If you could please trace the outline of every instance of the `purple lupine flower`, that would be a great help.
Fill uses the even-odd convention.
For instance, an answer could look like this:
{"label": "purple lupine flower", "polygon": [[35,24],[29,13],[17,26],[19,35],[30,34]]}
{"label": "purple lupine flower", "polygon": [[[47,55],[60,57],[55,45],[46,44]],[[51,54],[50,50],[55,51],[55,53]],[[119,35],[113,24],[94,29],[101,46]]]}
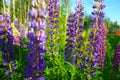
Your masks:
{"label": "purple lupine flower", "polygon": [[[93,0],[97,2],[97,5],[94,5],[93,8],[95,9],[92,13],[93,17],[92,20],[91,29],[92,29],[90,33],[89,40],[88,49],[88,53],[93,55],[94,58],[91,57],[90,61],[92,61],[92,65],[91,65],[93,69],[91,73],[94,73],[96,69],[96,66],[102,65],[103,65],[104,61],[104,58],[99,57],[101,56],[106,57],[104,56],[105,54],[105,48],[104,50],[105,46],[104,48],[102,47],[107,45],[104,45],[105,41],[105,38],[103,43],[102,39],[103,41],[103,36],[102,38],[103,34],[103,31],[102,33],[103,29],[102,26],[103,28],[103,24],[104,20],[103,22],[104,14],[105,13],[101,10],[106,7],[105,6],[104,4],[103,6],[103,0]],[[104,66],[100,66],[102,67]],[[100,63],[101,62],[103,63]]]}
{"label": "purple lupine flower", "polygon": [[[26,70],[25,73],[27,77],[26,80],[30,80],[31,77],[34,80],[45,80],[45,79],[42,73],[43,73],[44,70],[46,66],[45,61],[43,56],[46,51],[46,37],[47,39],[46,30],[46,26],[47,28],[46,22],[47,13],[46,9],[42,7],[38,7],[39,4],[43,6],[40,1],[40,3],[36,2],[38,1],[34,2],[36,1],[34,0],[32,2],[32,8],[29,12],[28,14],[30,17],[30,21],[29,19],[28,24],[30,28],[29,33],[28,31],[27,36],[29,40],[29,42],[27,42],[27,47],[29,51],[30,49],[31,53],[26,56],[28,57],[26,57],[29,63],[27,67],[26,66]],[[44,0],[42,0],[43,3]],[[44,14],[45,12],[46,14]]]}
{"label": "purple lupine flower", "polygon": [[[5,12],[0,16],[0,43],[2,46],[0,50],[3,54],[2,53],[2,58],[4,62],[3,65],[9,67],[6,69],[6,73],[7,77],[11,77],[11,75],[14,75],[14,70],[16,69],[15,66],[16,68],[15,63],[14,53],[13,46],[13,32],[11,26],[10,27],[11,19],[9,13]],[[12,72],[10,69],[9,65],[11,65]]]}
{"label": "purple lupine flower", "polygon": [[15,36],[14,34],[13,44],[16,46],[20,45],[20,36]]}
{"label": "purple lupine flower", "polygon": [[76,22],[74,17],[75,15],[76,14],[71,14],[68,18],[68,24],[67,25],[68,27],[66,35],[69,37],[66,39],[66,43],[65,54],[65,61],[67,61],[73,64],[74,65],[75,65],[76,51],[75,53],[76,46],[76,42],[77,28],[75,22]]}
{"label": "purple lupine flower", "polygon": [[101,51],[100,56],[99,65],[103,70],[104,65],[105,57],[106,52],[105,54],[106,50],[106,29],[103,25],[102,29],[101,38],[102,36],[101,40],[102,38],[101,45]]}
{"label": "purple lupine flower", "polygon": [[75,15],[76,17],[75,18],[77,30],[75,31],[77,31],[76,40],[77,44],[77,48],[76,48],[78,52],[77,51],[76,58],[76,64],[77,62],[76,66],[80,66],[78,65],[82,64],[80,61],[83,56],[83,52],[82,48],[83,42],[83,36],[82,35],[84,26],[83,25],[83,20],[84,12],[84,8],[82,4],[82,0],[77,0],[77,5],[75,9],[76,10]]}
{"label": "purple lupine flower", "polygon": [[17,18],[14,20],[14,24],[15,30],[12,31],[17,33],[14,34],[13,44],[16,46],[20,45],[20,41],[19,30],[19,22]]}
{"label": "purple lupine flower", "polygon": [[14,25],[17,30],[19,30],[19,22],[17,18],[14,20]]}
{"label": "purple lupine flower", "polygon": [[[49,14],[49,33],[50,35],[49,34],[50,44],[49,44],[50,46],[58,46],[59,45],[58,39],[60,38],[58,36],[56,37],[55,35],[58,35],[59,34],[59,0],[49,0],[49,3],[48,3],[48,14]],[[57,54],[58,53],[58,50],[55,47],[53,47],[49,49],[50,52],[48,52],[53,54],[54,53],[54,54]],[[55,36],[55,37],[54,36]]]}
{"label": "purple lupine flower", "polygon": [[100,56],[99,61],[99,65],[101,68],[102,70],[104,67],[105,56],[106,48],[106,29],[104,23],[104,17],[105,13],[102,11],[105,7],[105,5],[103,3],[104,0],[100,0],[102,1],[99,1],[99,6],[100,6],[98,10],[99,11],[98,16],[98,30],[99,28],[98,33],[100,36],[99,41],[100,39],[100,49],[99,47],[100,51]]}
{"label": "purple lupine flower", "polygon": [[20,35],[19,41],[20,39],[20,45],[23,46],[24,45],[23,42],[22,42],[25,37],[26,33],[26,30],[24,25],[21,25],[20,28],[20,33],[19,37]]}
{"label": "purple lupine flower", "polygon": [[120,58],[120,41],[116,47],[116,50],[115,51],[113,63],[113,67],[116,72],[119,70]]}
{"label": "purple lupine flower", "polygon": [[81,51],[82,47],[81,47],[83,43],[82,44],[83,36],[82,38],[83,24],[83,18],[84,14],[83,9],[85,8],[83,8],[81,0],[78,0],[77,3],[77,5],[75,9],[76,10],[75,14],[70,15],[68,18],[68,22],[67,26],[68,24],[67,35],[68,37],[66,41],[67,41],[66,46],[65,53],[65,57],[66,61],[73,63],[72,64],[77,66],[77,68],[80,64],[79,61],[82,56],[82,49]]}
{"label": "purple lupine flower", "polygon": [[[16,28],[15,31],[16,33],[14,35],[13,44],[16,46],[23,46],[23,41],[22,43],[24,36],[25,38],[26,32],[24,25],[21,25],[20,28]],[[14,23],[14,27],[15,25],[16,27],[19,25]],[[17,25],[17,26],[16,26],[16,25]]]}

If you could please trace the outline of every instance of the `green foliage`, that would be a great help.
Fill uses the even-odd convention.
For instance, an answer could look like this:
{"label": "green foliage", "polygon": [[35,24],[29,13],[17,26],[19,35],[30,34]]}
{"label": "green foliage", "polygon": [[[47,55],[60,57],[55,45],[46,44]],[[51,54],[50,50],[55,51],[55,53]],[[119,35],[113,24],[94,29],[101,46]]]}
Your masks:
{"label": "green foliage", "polygon": [[[17,72],[17,74],[13,76],[13,79],[11,78],[7,78],[5,72],[5,66],[4,68],[2,58],[2,54],[0,51],[0,80],[21,80],[21,79],[25,78],[25,76],[24,71],[27,64],[28,64],[26,60],[26,55],[29,53],[28,49],[24,46],[25,47],[18,46],[14,46],[14,48],[13,48],[15,53],[15,57],[16,61],[15,59],[16,68],[15,72]],[[24,40],[25,41],[27,41],[26,37]],[[25,42],[24,41],[24,43],[25,43]]]}
{"label": "green foliage", "polygon": [[113,22],[108,18],[107,18],[103,21],[105,21],[105,25],[109,34],[110,32],[112,34],[118,31],[120,31],[120,25],[118,25],[117,21]]}
{"label": "green foliage", "polygon": [[[59,41],[58,41],[60,45],[56,47],[59,53],[60,54],[55,54],[51,55],[49,52],[49,49],[48,51],[44,56],[46,62],[46,66],[47,66],[44,72],[44,76],[46,77],[46,80],[87,80],[88,76],[90,79],[91,80],[119,80],[120,78],[120,71],[117,73],[113,71],[113,66],[112,66],[115,49],[117,44],[120,40],[120,36],[107,34],[107,45],[105,65],[103,72],[99,71],[97,71],[95,77],[92,77],[89,75],[90,69],[88,69],[85,71],[80,70],[75,68],[72,64],[69,63],[64,61],[64,53],[66,41],[66,36],[67,22],[67,18],[70,13],[70,3],[67,3],[71,0],[60,0],[63,1],[60,7],[60,15],[59,22],[60,20],[59,27],[59,35],[54,35],[55,37],[59,37]],[[16,61],[15,61],[17,68],[16,70],[17,74],[17,75],[13,77],[15,78],[12,80],[24,80],[25,76],[24,72],[25,68],[28,63],[26,60],[26,56],[29,52],[25,44],[23,47],[19,46],[14,46],[15,56]],[[31,2],[31,0],[14,0],[15,1],[14,4],[16,6],[11,5],[10,8],[10,13],[12,17],[12,22],[14,22],[13,21],[15,17],[19,19],[20,24],[26,24],[27,19],[28,21],[28,16],[29,5]],[[84,42],[82,47],[84,48],[84,56],[87,55],[87,52],[86,48],[88,43],[88,39],[90,28],[91,20],[91,16],[85,16],[84,21],[84,31],[82,35],[83,35]],[[116,21],[114,23],[109,20],[111,19],[105,19],[105,26],[106,26],[109,33],[113,33],[118,30],[119,30],[119,26]],[[2,64],[3,62],[2,58],[2,54],[0,51],[0,80],[11,80],[13,79],[7,79],[5,73],[5,68]],[[2,0],[0,0],[0,15],[2,12],[3,8]],[[48,38],[46,45],[48,50],[51,46],[49,46],[50,42]],[[24,41],[24,45],[28,40],[27,38],[24,38],[23,43]],[[47,34],[49,37],[49,29],[47,29]],[[12,23],[12,27],[13,27],[13,23]],[[14,27],[14,31],[16,31],[15,29]],[[53,46],[51,47],[55,47],[57,46]],[[45,1],[48,2],[48,0]],[[47,21],[48,23],[48,20]]]}
{"label": "green foliage", "polygon": [[120,78],[120,71],[117,73],[113,71],[113,64],[112,66],[113,62],[113,59],[115,51],[115,49],[117,45],[120,40],[120,36],[114,35],[107,35],[107,44],[106,49],[107,47],[106,54],[105,65],[103,73],[103,79],[106,80],[119,80]]}

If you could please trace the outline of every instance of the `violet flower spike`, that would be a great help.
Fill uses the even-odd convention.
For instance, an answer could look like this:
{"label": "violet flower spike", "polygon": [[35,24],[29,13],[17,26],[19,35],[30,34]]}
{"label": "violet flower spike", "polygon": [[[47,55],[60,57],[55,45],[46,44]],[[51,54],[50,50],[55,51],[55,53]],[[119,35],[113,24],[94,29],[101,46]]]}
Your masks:
{"label": "violet flower spike", "polygon": [[80,58],[81,60],[82,54],[82,47],[81,47],[83,43],[82,44],[83,40],[82,42],[83,38],[82,36],[83,26],[83,22],[84,10],[83,12],[84,9],[82,5],[82,1],[80,0],[78,0],[77,3],[77,5],[75,9],[75,11],[76,9],[75,14],[71,14],[68,18],[68,22],[67,26],[68,24],[67,34],[66,34],[68,37],[66,41],[67,41],[66,45],[65,54],[65,60],[73,64],[74,66],[79,67],[81,67],[79,65],[83,63],[79,63]]}
{"label": "violet flower spike", "polygon": [[77,31],[76,33],[77,28],[75,24],[75,22],[76,22],[74,18],[75,14],[71,14],[68,18],[68,25],[67,23],[68,27],[66,35],[69,37],[66,39],[66,43],[65,54],[65,61],[69,62],[74,65],[75,65],[75,59],[76,61],[75,57],[76,59],[76,55],[75,48],[76,50],[76,46],[75,42],[76,44],[76,39]]}
{"label": "violet flower spike", "polygon": [[[59,33],[59,0],[49,0],[48,7],[49,21],[49,31],[50,29],[49,34],[51,35],[48,35],[48,36],[50,40],[49,44],[50,46],[54,46],[58,47],[59,45],[59,39],[58,41],[59,37],[54,35],[58,35]],[[50,48],[48,50],[51,55],[51,53],[54,54],[58,54],[58,50],[54,47]]]}
{"label": "violet flower spike", "polygon": [[32,5],[32,10],[30,10],[28,15],[30,16],[30,21],[29,19],[28,24],[30,28],[29,33],[28,31],[27,36],[30,41],[26,43],[27,45],[28,50],[32,51],[31,52],[31,53],[27,55],[26,59],[27,59],[29,63],[27,67],[26,66],[26,70],[25,73],[27,77],[26,80],[29,80],[31,78],[34,80],[40,79],[45,80],[44,75],[43,77],[43,72],[46,66],[45,61],[43,55],[45,54],[46,50],[46,37],[47,39],[46,30],[47,25],[46,22],[47,12],[45,8],[39,7],[38,8],[38,3],[41,4],[43,6],[41,3],[42,2],[40,1],[44,1],[45,0],[37,1],[33,0]]}
{"label": "violet flower spike", "polygon": [[103,25],[102,29],[101,38],[102,39],[101,44],[101,52],[100,56],[99,65],[102,69],[104,68],[104,64],[106,52],[106,29]]}
{"label": "violet flower spike", "polygon": [[[93,17],[92,20],[92,25],[91,26],[92,30],[91,30],[89,38],[88,51],[91,55],[91,52],[94,58],[92,59],[91,57],[92,64],[91,65],[93,69],[94,70],[90,73],[94,73],[95,75],[95,71],[98,69],[95,67],[100,66],[102,68],[103,68],[105,57],[105,49],[104,49],[106,45],[105,44],[105,40],[106,32],[104,32],[104,38],[103,36],[103,29],[104,31],[103,27],[104,21],[103,20],[104,16],[104,12],[102,11],[105,7],[105,5],[103,5],[103,0],[96,0],[94,1],[99,2],[94,6],[92,7],[95,9],[92,13]],[[93,76],[92,74],[91,76]],[[104,39],[104,42],[103,40]]]}
{"label": "violet flower spike", "polygon": [[114,71],[118,72],[119,71],[120,59],[120,41],[116,47],[115,54],[114,54],[113,67]]}
{"label": "violet flower spike", "polygon": [[75,15],[76,17],[75,16],[76,23],[76,27],[77,27],[76,31],[77,33],[76,38],[77,46],[76,44],[77,48],[75,49],[79,49],[76,51],[78,51],[76,55],[76,66],[78,67],[82,67],[79,65],[83,63],[78,61],[82,60],[83,56],[83,50],[82,52],[83,48],[82,50],[83,46],[82,48],[83,42],[83,36],[82,35],[84,26],[83,23],[84,12],[84,8],[82,4],[83,4],[82,1],[83,0],[77,0],[77,5],[75,9],[76,9]]}
{"label": "violet flower spike", "polygon": [[[7,67],[6,70],[6,76],[8,77],[12,77],[10,76],[15,75],[14,72],[15,74],[14,70],[16,69],[15,62],[15,60],[13,46],[13,32],[11,26],[10,27],[11,19],[9,13],[5,12],[0,16],[0,43],[2,46],[0,50],[2,53],[3,65]],[[10,67],[7,66],[11,66],[11,68]],[[10,70],[11,69],[12,69],[12,71]]]}
{"label": "violet flower spike", "polygon": [[14,20],[14,25],[17,30],[19,30],[19,22],[17,18]]}

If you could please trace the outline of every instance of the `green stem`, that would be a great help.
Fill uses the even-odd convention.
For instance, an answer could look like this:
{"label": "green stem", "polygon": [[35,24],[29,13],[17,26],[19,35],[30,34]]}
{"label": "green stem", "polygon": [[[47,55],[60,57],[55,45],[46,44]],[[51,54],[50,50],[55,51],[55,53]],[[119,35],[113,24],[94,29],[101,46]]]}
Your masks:
{"label": "green stem", "polygon": [[[19,11],[21,14],[21,8],[22,10],[21,4],[21,0],[19,0],[19,6],[20,4]],[[19,20],[21,21],[19,21],[21,25],[22,19],[22,13],[19,17]]]}
{"label": "green stem", "polygon": [[19,63],[21,66],[21,61],[22,57],[21,56],[21,51],[19,47]]}
{"label": "green stem", "polygon": [[12,79],[13,80],[14,80],[13,72],[11,62],[9,65],[10,73],[12,73],[11,77]]}
{"label": "green stem", "polygon": [[68,18],[69,10],[69,5],[66,5],[66,20]]}
{"label": "green stem", "polygon": [[8,0],[8,11],[10,14],[10,4],[11,6],[10,2],[12,1]]}
{"label": "green stem", "polygon": [[26,23],[26,1],[24,4],[24,13],[23,16],[24,14],[23,20],[24,18],[24,23]]}
{"label": "green stem", "polygon": [[13,21],[15,18],[15,0],[12,0],[13,7],[12,5],[13,9]]}
{"label": "green stem", "polygon": [[5,11],[5,4],[4,0],[2,1],[3,3],[4,13]]}

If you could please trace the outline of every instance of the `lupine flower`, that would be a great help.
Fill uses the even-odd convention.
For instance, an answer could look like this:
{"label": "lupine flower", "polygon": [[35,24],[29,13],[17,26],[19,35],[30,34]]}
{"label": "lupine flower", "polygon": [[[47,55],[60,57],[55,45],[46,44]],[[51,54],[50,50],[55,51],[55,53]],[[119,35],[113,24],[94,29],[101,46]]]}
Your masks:
{"label": "lupine flower", "polygon": [[[91,24],[92,29],[90,33],[89,39],[88,52],[90,54],[92,54],[90,62],[91,60],[92,62],[92,66],[91,64],[92,68],[93,68],[91,73],[93,73],[91,75],[94,76],[92,75],[95,71],[97,66],[99,66],[103,67],[105,55],[105,50],[103,46],[107,46],[105,44],[105,40],[104,38],[106,38],[101,36],[103,36],[103,31],[102,33],[103,29],[102,26],[103,28],[103,24],[104,12],[101,10],[106,7],[105,6],[104,4],[103,6],[103,0],[94,0],[99,3],[97,3],[97,4],[92,7],[96,9],[92,12],[93,17],[92,20],[92,26]],[[104,31],[105,34],[104,35],[107,33],[105,32]],[[102,42],[103,38],[104,40],[104,42],[103,40]]]}
{"label": "lupine flower", "polygon": [[26,31],[24,25],[20,25],[20,28],[19,25],[18,21],[19,20],[15,19],[14,24],[14,26],[12,26],[13,31],[14,35],[13,44],[17,46],[20,45],[18,46],[23,46],[23,42],[22,41],[26,34]]}
{"label": "lupine flower", "polygon": [[82,35],[84,26],[83,25],[83,20],[84,12],[84,8],[82,4],[82,0],[77,0],[77,5],[75,9],[76,10],[75,14],[76,18],[75,16],[77,31],[76,29],[77,33],[76,37],[77,45],[77,51],[78,51],[76,55],[76,65],[80,67],[79,65],[83,63],[80,62],[83,55],[82,44],[83,46],[83,36]]}
{"label": "lupine flower", "polygon": [[20,28],[20,45],[23,46],[23,42],[22,42],[25,37],[26,33],[26,30],[24,25],[21,25]]}
{"label": "lupine flower", "polygon": [[19,30],[19,23],[17,17],[14,21],[14,25],[17,30]]}
{"label": "lupine flower", "polygon": [[20,46],[20,36],[15,36],[14,34],[13,44],[16,46]]}
{"label": "lupine flower", "polygon": [[[29,42],[27,42],[27,46],[28,50],[32,51],[31,52],[30,55],[29,53],[27,57],[26,57],[29,63],[27,67],[26,66],[26,70],[25,73],[27,77],[26,80],[29,80],[31,78],[34,80],[40,80],[38,79],[45,80],[44,75],[43,77],[43,72],[46,66],[45,61],[43,56],[46,51],[46,40],[47,36],[45,30],[47,26],[46,22],[47,12],[45,8],[43,8],[44,6],[41,2],[45,1],[43,0],[41,0],[40,3],[37,2],[38,1],[33,0],[32,3],[32,8],[29,12],[28,15],[30,16],[30,20],[28,22],[29,28],[30,26],[30,30],[27,35],[27,36],[29,40]],[[41,7],[39,7],[39,4],[42,4],[41,5]]]}
{"label": "lupine flower", "polygon": [[25,36],[25,27],[26,26],[22,25],[20,27],[20,36],[22,40]]}
{"label": "lupine flower", "polygon": [[105,5],[103,3],[104,0],[99,1],[100,5],[99,4],[100,7],[99,8],[98,21],[98,25],[99,29],[98,33],[100,36],[99,41],[100,39],[100,49],[99,47],[100,51],[100,54],[99,65],[101,68],[102,70],[104,67],[105,56],[106,48],[106,29],[104,24],[104,20],[102,19],[104,19],[104,15],[105,15],[103,11],[102,11],[105,7]]}
{"label": "lupine flower", "polygon": [[67,61],[73,64],[74,65],[75,65],[76,51],[75,53],[76,47],[76,39],[77,31],[76,33],[77,28],[75,23],[75,19],[74,18],[75,14],[71,14],[68,18],[68,24],[67,25],[68,27],[66,35],[69,37],[66,39],[66,43],[65,56],[65,61]]}
{"label": "lupine flower", "polygon": [[[59,33],[59,0],[49,0],[48,6],[49,20],[49,28],[50,32],[48,33],[50,33],[49,37],[50,41],[50,46],[59,46],[57,45],[59,45],[58,39],[60,38],[57,36]],[[49,50],[51,54],[52,53],[57,54],[58,52],[58,50],[54,47],[51,48],[51,47],[50,48]]]}
{"label": "lupine flower", "polygon": [[119,70],[120,58],[120,41],[119,43],[116,47],[115,54],[114,54],[113,67],[116,72]]}
{"label": "lupine flower", "polygon": [[102,38],[101,45],[101,51],[99,63],[99,65],[103,70],[104,65],[105,57],[106,52],[105,54],[106,50],[106,29],[103,25],[102,29],[101,38],[102,36],[101,40]]}
{"label": "lupine flower", "polygon": [[80,59],[82,54],[82,50],[80,49],[82,49],[81,45],[82,47],[82,43],[83,37],[82,39],[83,24],[83,16],[84,14],[83,9],[84,9],[82,5],[81,0],[78,0],[77,3],[77,7],[74,9],[76,10],[75,14],[70,15],[68,18],[68,22],[67,26],[68,24],[67,35],[68,37],[66,41],[67,41],[66,46],[65,53],[65,57],[66,61],[70,62],[74,65],[76,65],[76,63],[79,67],[80,63],[79,64],[80,60],[79,62]]}
{"label": "lupine flower", "polygon": [[6,66],[7,66],[6,71],[7,78],[8,77],[12,77],[10,76],[14,75],[15,72],[13,71],[16,69],[15,62],[14,54],[13,45],[13,32],[11,26],[10,27],[11,19],[9,13],[5,12],[0,16],[0,43],[2,46],[0,50],[3,54],[2,53],[2,58],[4,62],[3,65]]}
{"label": "lupine flower", "polygon": [[20,38],[19,34],[20,36],[19,29],[19,23],[17,19],[14,20],[14,25],[13,23],[11,24],[12,26],[11,25],[13,32],[13,44],[16,46],[20,45]]}

